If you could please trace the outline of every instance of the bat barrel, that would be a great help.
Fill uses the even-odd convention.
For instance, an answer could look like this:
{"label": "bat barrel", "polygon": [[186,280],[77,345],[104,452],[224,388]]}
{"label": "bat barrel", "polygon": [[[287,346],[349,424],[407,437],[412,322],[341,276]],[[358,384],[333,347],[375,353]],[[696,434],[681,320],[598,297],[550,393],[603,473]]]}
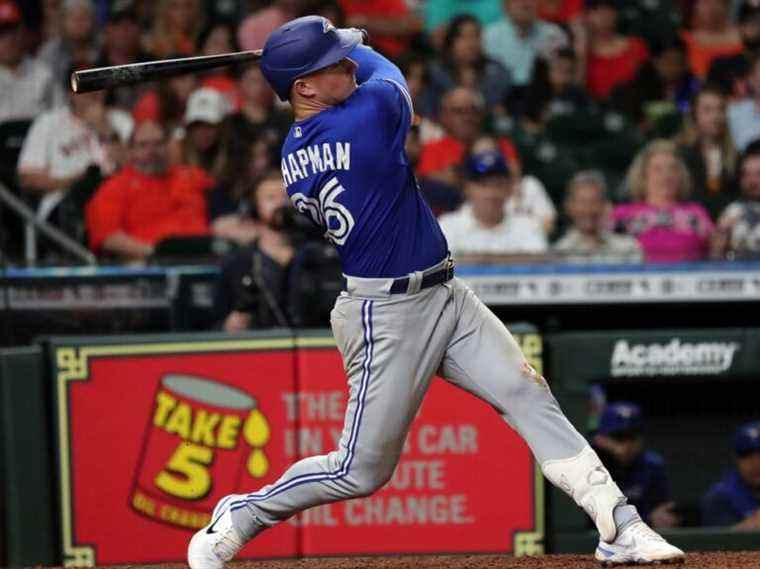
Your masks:
{"label": "bat barrel", "polygon": [[207,56],[191,57],[156,61],[75,71],[72,75],[70,80],[72,91],[76,93],[81,93],[121,86],[168,78],[218,67],[255,61],[261,57],[261,50],[255,50]]}

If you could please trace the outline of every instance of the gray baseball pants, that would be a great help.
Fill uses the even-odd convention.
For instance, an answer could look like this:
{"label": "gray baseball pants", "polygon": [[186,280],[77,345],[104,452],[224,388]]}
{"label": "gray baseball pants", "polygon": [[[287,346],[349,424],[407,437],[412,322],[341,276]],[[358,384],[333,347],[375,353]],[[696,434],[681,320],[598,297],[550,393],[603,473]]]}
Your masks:
{"label": "gray baseball pants", "polygon": [[348,291],[340,295],[331,314],[332,329],[344,363],[350,390],[344,425],[338,449],[325,455],[306,458],[293,464],[278,481],[233,502],[231,506],[234,524],[251,538],[259,531],[310,507],[336,501],[369,495],[383,486],[391,477],[401,454],[407,433],[434,375],[438,373],[448,381],[490,404],[526,441],[539,463],[567,460],[578,455],[588,444],[565,417],[545,381],[529,367],[519,347],[507,329],[464,283],[455,277],[446,283],[410,294],[388,294],[388,279],[349,279]]}

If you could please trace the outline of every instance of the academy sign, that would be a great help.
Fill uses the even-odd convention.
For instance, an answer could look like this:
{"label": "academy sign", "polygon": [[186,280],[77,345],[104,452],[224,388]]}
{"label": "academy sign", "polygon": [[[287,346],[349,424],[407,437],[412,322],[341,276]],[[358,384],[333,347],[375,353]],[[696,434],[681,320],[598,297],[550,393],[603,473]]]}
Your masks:
{"label": "academy sign", "polygon": [[616,340],[611,359],[611,373],[612,377],[625,376],[661,376],[684,375],[713,375],[723,373],[730,369],[735,355],[741,346],[736,342],[683,342],[677,337],[666,343],[634,343],[624,339]]}

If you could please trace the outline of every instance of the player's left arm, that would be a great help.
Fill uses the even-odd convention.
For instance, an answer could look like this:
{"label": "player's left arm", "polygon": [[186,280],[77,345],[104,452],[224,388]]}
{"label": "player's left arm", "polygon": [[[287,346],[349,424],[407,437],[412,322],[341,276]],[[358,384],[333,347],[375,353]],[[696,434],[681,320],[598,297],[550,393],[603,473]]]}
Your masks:
{"label": "player's left arm", "polygon": [[356,74],[357,81],[360,85],[372,80],[384,80],[395,85],[402,94],[408,108],[410,122],[414,113],[408,86],[402,73],[396,65],[386,58],[369,47],[364,45],[359,45],[351,51],[348,57],[352,60],[357,63],[358,67]]}
{"label": "player's left arm", "polygon": [[393,81],[398,83],[408,92],[408,88],[405,79],[399,68],[393,63],[370,47],[360,44],[351,51],[348,56],[350,59],[357,63],[358,67],[356,74],[357,82],[360,84],[372,79],[384,79]]}

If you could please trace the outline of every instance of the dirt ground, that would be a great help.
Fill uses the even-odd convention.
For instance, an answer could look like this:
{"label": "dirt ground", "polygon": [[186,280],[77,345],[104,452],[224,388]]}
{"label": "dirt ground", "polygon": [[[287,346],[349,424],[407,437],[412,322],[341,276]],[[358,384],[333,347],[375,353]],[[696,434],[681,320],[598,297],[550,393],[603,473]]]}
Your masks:
{"label": "dirt ground", "polygon": [[[550,555],[538,557],[524,557],[518,558],[494,555],[472,556],[365,557],[351,558],[318,558],[296,560],[235,562],[228,566],[232,569],[593,569],[599,569],[600,565],[587,555]],[[760,551],[753,552],[720,552],[688,553],[685,564],[677,567],[707,569],[760,569]],[[181,569],[186,566],[175,564],[149,567],[127,566],[133,569]]]}

